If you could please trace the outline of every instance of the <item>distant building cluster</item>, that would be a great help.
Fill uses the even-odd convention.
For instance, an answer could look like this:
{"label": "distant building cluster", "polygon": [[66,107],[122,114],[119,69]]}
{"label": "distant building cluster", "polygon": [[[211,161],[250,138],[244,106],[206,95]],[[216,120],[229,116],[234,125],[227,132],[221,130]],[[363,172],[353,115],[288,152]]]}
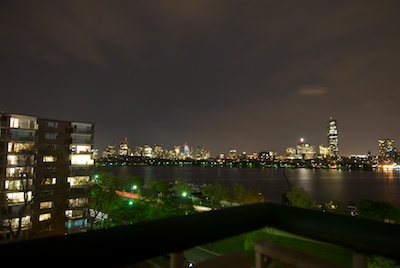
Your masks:
{"label": "distant building cluster", "polygon": [[318,157],[335,159],[339,157],[339,142],[337,125],[337,121],[331,117],[330,118],[327,124],[327,146],[323,145],[323,144],[318,147],[319,151],[316,150],[316,146],[310,144],[305,142],[303,138],[300,139],[300,143],[297,144],[296,147],[288,147],[286,150],[286,157],[289,159],[313,159]]}
{"label": "distant building cluster", "polygon": [[132,152],[130,148],[126,137],[125,139],[120,142],[118,148],[114,145],[108,145],[103,152],[102,155],[103,158],[110,158],[127,156],[131,156],[147,158],[169,159],[172,160],[189,160],[187,159],[201,160],[210,159],[210,151],[205,150],[203,146],[197,146],[195,149],[191,147],[186,143],[183,144],[183,146],[178,145],[171,149],[170,150],[163,148],[162,144],[155,144],[152,146],[148,145],[140,146],[136,146]]}
{"label": "distant building cluster", "polygon": [[[169,150],[163,148],[161,144],[154,144],[154,146],[147,145],[141,146],[136,146],[132,152],[130,148],[126,137],[120,142],[118,147],[114,144],[109,144],[102,153],[102,158],[109,158],[125,156],[133,156],[151,158],[168,159],[173,160],[177,159],[182,160],[190,159],[199,160],[205,160],[212,157],[210,151],[205,150],[203,146],[199,146],[194,149],[185,142],[182,147],[179,145]],[[327,125],[327,140],[328,146],[320,145],[319,148],[319,155],[314,146],[304,142],[303,138],[295,147],[290,147],[286,149],[286,157],[289,159],[312,159],[320,155],[325,158],[328,157],[336,158],[339,156],[338,135],[336,120],[331,117]],[[234,148],[227,154],[222,153],[217,157],[221,159],[237,160],[244,159],[257,159],[260,155],[257,153],[247,154],[246,152],[238,153]],[[277,157],[277,153],[272,151],[267,153],[263,152],[261,153],[263,158]]]}

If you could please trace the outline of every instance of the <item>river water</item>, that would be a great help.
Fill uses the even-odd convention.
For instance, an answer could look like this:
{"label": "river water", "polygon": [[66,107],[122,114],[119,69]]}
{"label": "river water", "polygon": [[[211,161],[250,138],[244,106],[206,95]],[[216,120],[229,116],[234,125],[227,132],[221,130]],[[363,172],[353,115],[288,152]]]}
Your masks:
{"label": "river water", "polygon": [[189,183],[212,183],[217,182],[223,185],[229,186],[236,182],[242,184],[249,189],[253,189],[262,193],[269,202],[281,203],[282,194],[288,189],[288,184],[285,178],[285,174],[290,184],[294,186],[301,186],[309,193],[313,201],[318,204],[330,201],[346,204],[349,202],[358,202],[363,199],[367,198],[377,200],[388,201],[400,209],[400,170],[384,171],[349,171],[327,170],[296,169],[245,168],[186,166],[115,166],[113,167],[102,167],[97,169],[97,171],[111,172],[117,176],[126,177],[136,176],[146,179],[152,177],[169,181],[175,180],[180,177]]}

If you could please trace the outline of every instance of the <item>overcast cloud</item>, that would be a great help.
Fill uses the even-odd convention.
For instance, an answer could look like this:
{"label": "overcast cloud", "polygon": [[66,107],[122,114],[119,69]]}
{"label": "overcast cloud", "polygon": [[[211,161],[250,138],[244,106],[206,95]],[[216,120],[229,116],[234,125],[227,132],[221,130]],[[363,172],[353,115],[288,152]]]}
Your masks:
{"label": "overcast cloud", "polygon": [[87,121],[95,123],[95,146],[101,151],[109,144],[117,144],[126,137],[131,147],[160,143],[168,149],[186,142],[192,147],[203,146],[214,155],[234,149],[249,152],[274,150],[283,155],[285,148],[295,146],[301,138],[313,145],[326,144],[326,125],[330,115],[338,121],[340,155],[378,153],[378,138],[392,138],[400,144],[399,108],[400,104],[400,21],[398,1],[123,1],[63,1],[3,1],[0,5],[0,75],[2,91],[0,109],[7,112],[28,114],[57,119]]}

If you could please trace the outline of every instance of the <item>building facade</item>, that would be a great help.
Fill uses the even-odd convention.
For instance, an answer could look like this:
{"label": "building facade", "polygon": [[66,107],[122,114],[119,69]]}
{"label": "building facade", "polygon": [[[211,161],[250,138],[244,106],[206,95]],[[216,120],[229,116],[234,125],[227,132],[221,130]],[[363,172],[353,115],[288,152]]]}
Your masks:
{"label": "building facade", "polygon": [[94,124],[90,123],[48,119],[25,115],[0,113],[0,242],[37,237],[69,234],[86,231],[89,226],[89,210],[90,184],[94,165],[93,154],[94,132]]}

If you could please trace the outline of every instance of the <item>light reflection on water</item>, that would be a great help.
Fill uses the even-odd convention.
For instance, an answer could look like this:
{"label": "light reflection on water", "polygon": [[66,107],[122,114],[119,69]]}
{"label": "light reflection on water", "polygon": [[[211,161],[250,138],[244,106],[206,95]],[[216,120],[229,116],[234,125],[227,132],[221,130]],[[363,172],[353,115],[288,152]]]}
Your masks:
{"label": "light reflection on water", "polygon": [[323,203],[331,200],[339,203],[357,202],[365,198],[388,201],[400,208],[400,171],[396,170],[386,171],[348,171],[326,170],[298,169],[279,169],[212,167],[188,166],[122,166],[120,167],[104,167],[102,170],[113,173],[118,176],[125,177],[135,176],[144,178],[145,180],[152,177],[156,179],[162,179],[166,181],[171,181],[181,178],[188,182],[199,183],[212,183],[217,182],[223,185],[232,185],[235,181],[244,185],[248,188],[259,191],[271,202],[281,203],[281,199],[282,195],[289,187],[285,179],[285,173],[290,183],[294,186],[300,186],[306,189],[309,193],[312,199],[317,203]]}

